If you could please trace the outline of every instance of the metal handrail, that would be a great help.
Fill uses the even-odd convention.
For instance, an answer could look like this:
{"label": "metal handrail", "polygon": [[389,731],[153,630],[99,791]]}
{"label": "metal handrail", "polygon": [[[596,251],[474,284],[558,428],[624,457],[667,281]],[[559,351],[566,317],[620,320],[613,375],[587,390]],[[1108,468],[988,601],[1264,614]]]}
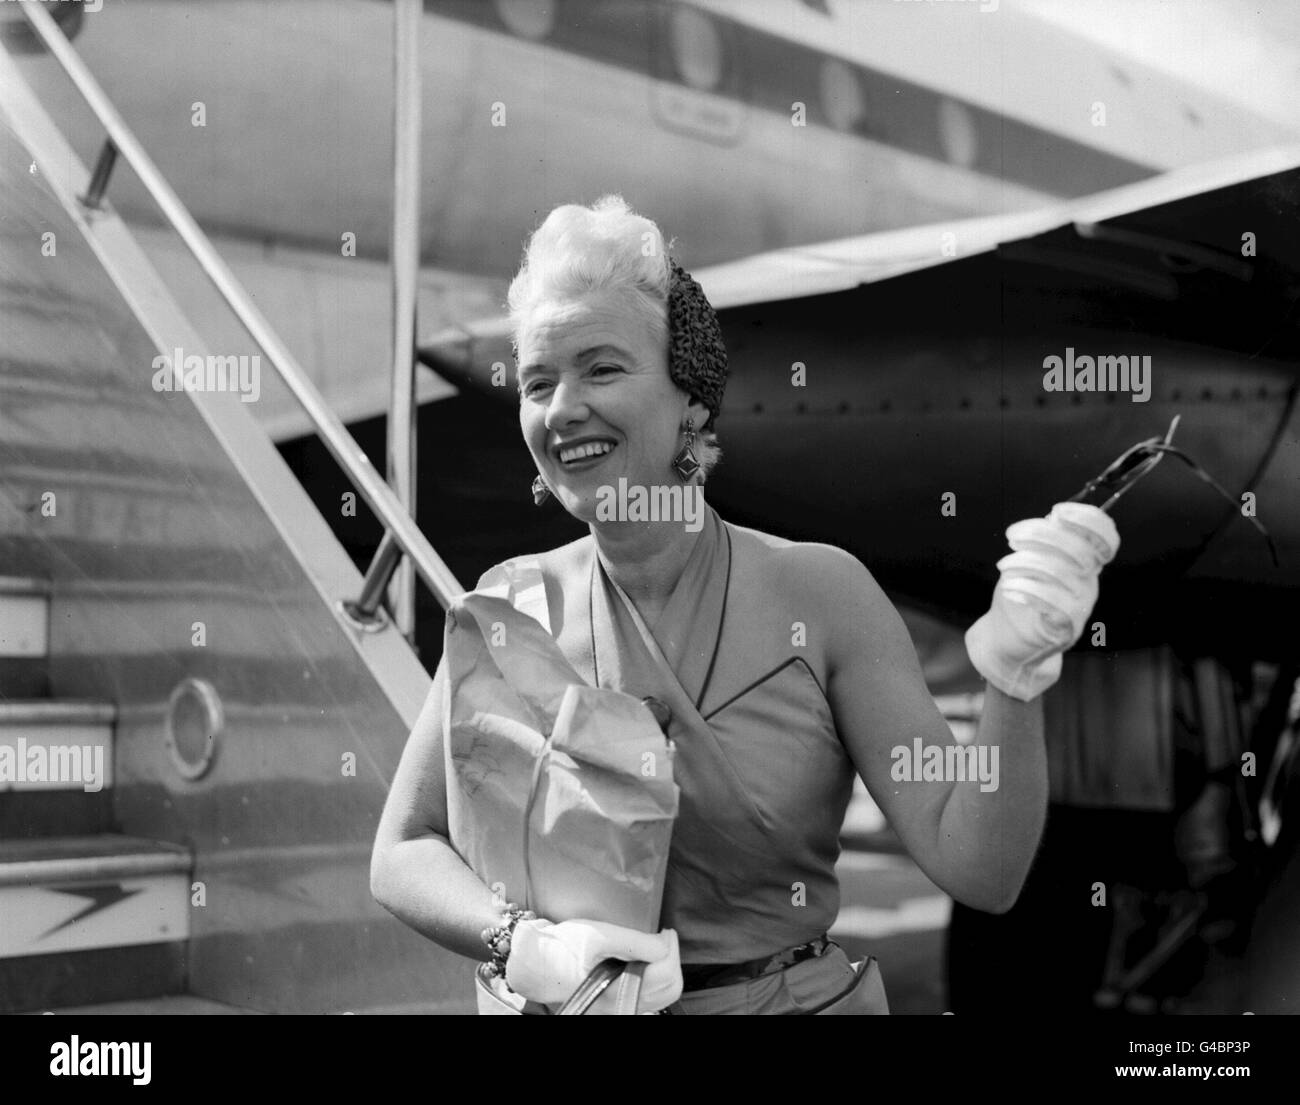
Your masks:
{"label": "metal handrail", "polygon": [[135,137],[54,20],[42,5],[22,4],[20,8],[108,134],[108,140],[130,166],[219,293],[265,353],[315,427],[325,445],[445,609],[464,589],[419,529],[257,307]]}
{"label": "metal handrail", "polygon": [[[414,520],[416,514],[417,454],[415,383],[417,294],[420,253],[419,229],[421,80],[420,67],[420,36],[423,7],[421,0],[395,0],[393,9],[394,81],[394,135],[393,212],[390,249],[392,277],[392,355],[391,388],[387,430],[387,477],[396,497]],[[395,624],[409,640],[414,632],[414,583],[409,561],[397,567],[389,598]]]}

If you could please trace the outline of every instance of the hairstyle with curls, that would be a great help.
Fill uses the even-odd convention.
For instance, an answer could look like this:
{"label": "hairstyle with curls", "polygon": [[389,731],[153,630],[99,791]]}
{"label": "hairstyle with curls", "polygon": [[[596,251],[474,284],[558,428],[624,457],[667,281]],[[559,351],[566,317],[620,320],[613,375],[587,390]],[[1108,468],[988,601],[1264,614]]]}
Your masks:
{"label": "hairstyle with curls", "polygon": [[[509,286],[507,301],[516,347],[527,315],[539,304],[575,299],[596,291],[625,290],[649,329],[652,338],[667,350],[669,342],[668,304],[671,275],[666,242],[656,223],[634,212],[620,196],[610,194],[588,206],[568,204],[554,208],[528,240],[521,267]],[[700,483],[705,480],[722,455],[712,428],[697,433],[696,452],[701,466]]]}

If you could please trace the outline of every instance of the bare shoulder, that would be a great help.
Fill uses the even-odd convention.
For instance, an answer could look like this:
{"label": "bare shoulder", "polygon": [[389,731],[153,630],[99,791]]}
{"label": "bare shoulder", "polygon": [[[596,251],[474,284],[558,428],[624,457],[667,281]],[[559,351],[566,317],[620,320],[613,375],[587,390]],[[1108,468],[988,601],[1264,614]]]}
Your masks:
{"label": "bare shoulder", "polygon": [[905,663],[911,652],[910,638],[895,607],[864,564],[846,550],[827,544],[792,541],[740,527],[733,527],[735,539],[746,547],[746,560],[755,565],[751,586],[765,597],[765,602],[785,620],[804,622],[808,626],[810,646],[815,642],[820,651],[819,669],[829,678],[843,670],[859,671]]}
{"label": "bare shoulder", "polygon": [[837,610],[844,610],[846,603],[853,608],[888,600],[870,572],[861,561],[845,550],[829,544],[794,541],[743,527],[731,526],[736,539],[747,546],[763,582],[771,586],[775,593],[789,595],[830,614]]}
{"label": "bare shoulder", "polygon": [[544,572],[561,579],[567,578],[582,564],[586,563],[591,555],[594,538],[588,534],[565,545],[537,554],[535,558],[539,561]]}

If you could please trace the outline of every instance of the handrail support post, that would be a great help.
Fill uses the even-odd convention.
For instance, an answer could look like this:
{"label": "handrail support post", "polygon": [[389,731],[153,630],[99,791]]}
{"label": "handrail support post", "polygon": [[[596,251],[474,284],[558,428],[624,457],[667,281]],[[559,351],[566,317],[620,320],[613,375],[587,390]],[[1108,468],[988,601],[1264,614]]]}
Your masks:
{"label": "handrail support post", "polygon": [[355,600],[342,602],[339,609],[358,627],[368,631],[377,630],[387,624],[387,617],[380,605],[386,590],[402,558],[402,550],[392,531],[387,529],[366,572],[359,597]]}
{"label": "handrail support post", "polygon": [[80,202],[90,210],[102,210],[104,195],[117,161],[118,149],[111,137],[106,137],[98,156],[85,195],[80,198]]}

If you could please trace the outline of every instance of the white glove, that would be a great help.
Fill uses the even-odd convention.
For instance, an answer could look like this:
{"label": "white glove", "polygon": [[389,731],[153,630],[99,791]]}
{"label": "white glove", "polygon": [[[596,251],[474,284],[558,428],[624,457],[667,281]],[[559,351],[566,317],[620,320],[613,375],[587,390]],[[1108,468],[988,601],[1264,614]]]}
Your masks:
{"label": "white glove", "polygon": [[653,935],[597,921],[573,920],[555,924],[541,919],[519,921],[512,934],[505,978],[511,990],[532,1001],[550,1005],[565,1002],[596,965],[607,958],[649,963],[643,975],[637,1011],[653,1012],[671,1005],[680,997],[683,985],[677,934],[670,928]]}
{"label": "white glove", "polygon": [[1017,521],[1006,530],[1012,552],[996,564],[1001,573],[990,609],[965,633],[965,644],[974,667],[992,686],[1021,701],[1030,701],[1056,682],[1061,672],[1061,654],[1078,640],[1098,595],[1100,569],[1114,558],[1119,546],[1119,534],[1110,516],[1097,507],[1071,502],[1055,504],[1048,517]]}

